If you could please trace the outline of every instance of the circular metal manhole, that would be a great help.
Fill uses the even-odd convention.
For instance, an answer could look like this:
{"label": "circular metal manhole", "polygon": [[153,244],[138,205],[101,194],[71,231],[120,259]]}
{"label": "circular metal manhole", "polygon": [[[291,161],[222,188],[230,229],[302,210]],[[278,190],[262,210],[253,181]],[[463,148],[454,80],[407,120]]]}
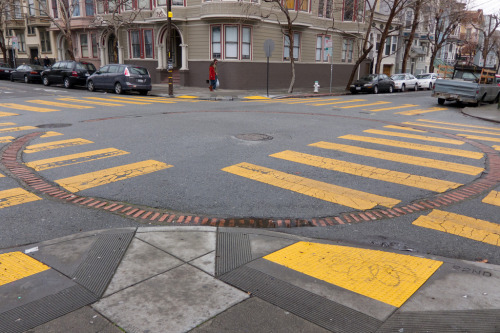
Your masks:
{"label": "circular metal manhole", "polygon": [[38,125],[35,127],[42,128],[59,128],[72,126],[72,124],[64,123],[56,123],[54,124],[46,124]]}
{"label": "circular metal manhole", "polygon": [[264,134],[251,133],[249,134],[239,134],[235,136],[237,138],[242,140],[251,141],[263,141],[272,140],[273,138],[274,137]]}

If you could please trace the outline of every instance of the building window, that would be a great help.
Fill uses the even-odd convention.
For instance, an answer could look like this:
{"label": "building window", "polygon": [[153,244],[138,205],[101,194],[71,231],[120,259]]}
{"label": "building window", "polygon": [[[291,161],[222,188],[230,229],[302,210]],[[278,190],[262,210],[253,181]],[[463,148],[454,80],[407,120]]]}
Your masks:
{"label": "building window", "polygon": [[98,50],[97,35],[95,34],[91,34],[90,37],[91,35],[92,52],[92,57],[94,58],[98,58]]}
{"label": "building window", "polygon": [[284,0],[282,1],[286,1],[286,5],[289,10],[302,11],[308,11],[309,5],[309,0]]}
{"label": "building window", "polygon": [[28,26],[27,29],[27,34],[30,35],[36,35],[36,28],[33,26]]}
{"label": "building window", "polygon": [[86,16],[94,16],[94,0],[85,0],[85,12]]}
{"label": "building window", "polygon": [[80,34],[80,41],[81,57],[86,58],[90,57],[89,56],[88,42],[88,38],[87,34]]}
{"label": "building window", "polygon": [[22,18],[21,9],[21,5],[20,0],[15,0],[14,5],[14,18],[16,19],[20,19]]}
{"label": "building window", "polygon": [[[294,59],[297,60],[299,59],[300,49],[300,34],[298,33],[294,33],[293,38],[294,38],[293,55]],[[290,54],[290,41],[289,36],[284,36],[284,48],[283,59],[285,60],[289,60]]]}
{"label": "building window", "polygon": [[221,56],[221,27],[219,26],[212,26],[211,33],[211,39],[212,57],[213,59],[222,57]]}
{"label": "building window", "polygon": [[397,51],[398,37],[396,36],[392,36],[392,50],[391,48],[392,53],[395,53]]}
{"label": "building window", "polygon": [[331,56],[331,37],[329,36],[323,35],[319,35],[317,36],[316,49],[316,61],[319,62],[326,62],[328,61],[330,56]]}
{"label": "building window", "polygon": [[164,6],[166,6],[167,5],[166,0],[157,0],[157,7]]}
{"label": "building window", "polygon": [[144,57],[147,58],[153,58],[153,30],[144,30]]}
{"label": "building window", "polygon": [[129,34],[130,46],[130,53],[132,58],[138,58],[142,59],[147,58],[154,58],[154,52],[153,29],[142,29],[140,30],[131,30]]}
{"label": "building window", "polygon": [[225,40],[224,38],[225,43],[224,48],[225,46],[225,59],[238,59],[238,26],[225,26],[225,33],[224,31]]}
{"label": "building window", "polygon": [[344,0],[343,9],[343,21],[363,22],[364,10],[364,0]]}
{"label": "building window", "polygon": [[184,6],[184,0],[172,0],[172,5],[175,6]]}
{"label": "building window", "polygon": [[385,55],[388,56],[391,54],[391,41],[392,37],[390,36],[389,35],[386,39],[385,48]]}
{"label": "building window", "polygon": [[54,18],[58,18],[58,10],[57,1],[59,0],[52,0],[52,8],[53,16]]}
{"label": "building window", "polygon": [[131,52],[132,58],[141,58],[140,46],[140,34],[139,30],[134,30],[130,32],[131,46]]}
{"label": "building window", "polygon": [[319,0],[318,9],[318,17],[331,18],[332,16],[333,0]]}
{"label": "building window", "polygon": [[408,10],[405,15],[405,28],[410,28],[412,26],[413,14],[412,10]]}
{"label": "building window", "polygon": [[242,49],[241,54],[242,52],[241,58],[244,59],[251,59],[251,28],[249,27],[242,27]]}
{"label": "building window", "polygon": [[47,16],[48,9],[47,6],[47,0],[40,0],[38,1],[39,7],[39,11],[41,16]]}
{"label": "building window", "polygon": [[138,9],[146,10],[150,10],[151,8],[151,4],[150,0],[138,0]]}
{"label": "building window", "polygon": [[25,35],[22,33],[17,34],[16,35],[18,38],[18,44],[19,50],[20,52],[24,52],[26,51],[25,46],[26,46],[25,41]]}
{"label": "building window", "polygon": [[80,5],[79,0],[72,0],[73,11],[72,16],[77,17],[81,16],[80,15]]}
{"label": "building window", "polygon": [[341,61],[351,63],[353,59],[353,54],[354,40],[352,39],[344,39],[342,45],[342,50]]}
{"label": "building window", "polygon": [[34,0],[28,0],[28,10],[29,16],[35,16],[35,9]]}

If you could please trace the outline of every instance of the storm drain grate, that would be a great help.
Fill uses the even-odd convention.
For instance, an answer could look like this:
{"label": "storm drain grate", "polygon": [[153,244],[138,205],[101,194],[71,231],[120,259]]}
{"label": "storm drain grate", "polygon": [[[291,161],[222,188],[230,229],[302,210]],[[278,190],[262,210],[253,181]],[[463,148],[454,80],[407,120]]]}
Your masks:
{"label": "storm drain grate", "polygon": [[252,259],[250,241],[248,234],[240,233],[233,233],[219,232],[218,234],[216,251],[217,255],[216,260],[216,277],[224,274],[251,261]]}
{"label": "storm drain grate", "polygon": [[382,322],[374,318],[362,313],[285,282],[254,269],[246,267],[241,267],[222,276],[220,279],[225,282],[237,287],[281,308],[316,324],[328,330],[336,332],[354,333],[358,332],[363,333],[375,332]]}
{"label": "storm drain grate", "polygon": [[87,257],[84,261],[78,268],[72,278],[76,282],[90,290],[97,296],[101,296],[104,292],[130,243],[134,235],[131,231],[130,233],[108,234],[104,234],[100,235],[89,252]]}
{"label": "storm drain grate", "polygon": [[30,329],[67,314],[89,304],[97,301],[98,297],[79,285],[76,285],[58,292],[27,304],[5,312],[0,315],[0,332],[5,333],[14,333],[23,332]]}
{"label": "storm drain grate", "polygon": [[451,333],[461,332],[474,333],[496,333],[500,332],[500,310],[489,310],[445,311],[421,312],[398,312],[388,319],[380,328],[376,333],[401,332],[428,332]]}

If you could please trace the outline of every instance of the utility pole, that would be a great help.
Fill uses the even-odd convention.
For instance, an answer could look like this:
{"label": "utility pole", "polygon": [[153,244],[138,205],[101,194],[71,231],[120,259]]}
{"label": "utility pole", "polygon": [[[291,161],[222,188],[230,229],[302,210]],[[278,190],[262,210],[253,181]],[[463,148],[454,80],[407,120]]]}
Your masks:
{"label": "utility pole", "polygon": [[172,14],[171,1],[173,0],[167,0],[167,41],[166,39],[167,47],[167,59],[168,81],[168,90],[169,96],[173,96],[173,80],[172,76],[173,68],[173,64],[171,54],[171,22]]}

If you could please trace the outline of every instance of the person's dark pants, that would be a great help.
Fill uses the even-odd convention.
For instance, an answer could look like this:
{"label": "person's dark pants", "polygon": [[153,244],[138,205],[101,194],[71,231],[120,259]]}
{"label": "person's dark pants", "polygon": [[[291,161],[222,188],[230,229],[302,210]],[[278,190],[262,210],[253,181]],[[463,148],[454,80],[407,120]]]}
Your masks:
{"label": "person's dark pants", "polygon": [[210,80],[210,84],[213,90],[217,89],[216,88],[216,80]]}

